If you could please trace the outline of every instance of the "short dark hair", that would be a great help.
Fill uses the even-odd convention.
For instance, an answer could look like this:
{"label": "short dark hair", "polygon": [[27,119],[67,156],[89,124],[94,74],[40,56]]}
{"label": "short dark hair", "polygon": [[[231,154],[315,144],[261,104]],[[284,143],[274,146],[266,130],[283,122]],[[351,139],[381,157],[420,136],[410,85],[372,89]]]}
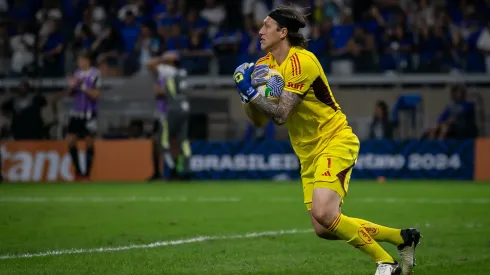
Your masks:
{"label": "short dark hair", "polygon": [[94,55],[93,54],[93,53],[87,50],[82,50],[78,52],[77,55],[78,58],[82,58],[87,59],[92,65]]}
{"label": "short dark hair", "polygon": [[[269,16],[277,22],[279,26],[278,30],[285,27],[288,31],[287,38],[291,46],[296,46],[306,48],[307,44],[307,40],[302,34],[298,32],[300,28],[304,28],[307,24],[307,16],[296,9],[292,6],[284,5],[280,5],[271,11]],[[285,20],[282,20],[289,23],[293,25],[286,26],[286,24],[278,22],[279,21],[273,17],[279,17]]]}

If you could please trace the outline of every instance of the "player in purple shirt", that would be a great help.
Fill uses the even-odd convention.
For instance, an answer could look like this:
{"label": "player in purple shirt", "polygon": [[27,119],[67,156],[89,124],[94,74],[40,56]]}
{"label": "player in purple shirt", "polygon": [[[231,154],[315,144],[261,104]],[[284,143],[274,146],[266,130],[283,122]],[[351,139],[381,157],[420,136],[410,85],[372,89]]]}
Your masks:
{"label": "player in purple shirt", "polygon": [[[101,77],[99,70],[91,66],[91,60],[89,54],[83,53],[78,56],[78,69],[74,72],[73,76],[69,78],[69,94],[73,99],[73,104],[69,114],[70,117],[68,127],[68,132],[66,137],[72,161],[76,171],[76,180],[89,179],[94,153],[94,139],[97,128],[97,101],[100,95]],[[80,139],[85,139],[86,145],[86,172],[82,173],[78,159],[78,154],[77,141]]]}

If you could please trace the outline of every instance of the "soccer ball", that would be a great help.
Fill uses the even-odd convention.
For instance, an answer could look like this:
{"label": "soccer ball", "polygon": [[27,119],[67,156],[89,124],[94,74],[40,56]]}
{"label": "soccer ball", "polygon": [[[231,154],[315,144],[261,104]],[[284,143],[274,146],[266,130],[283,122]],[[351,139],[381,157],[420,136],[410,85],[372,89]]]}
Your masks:
{"label": "soccer ball", "polygon": [[[254,87],[259,94],[276,102],[278,102],[283,90],[284,86],[284,78],[279,72],[275,70],[269,69],[268,75],[266,76],[267,82],[266,84],[258,85]],[[264,127],[268,123],[269,119],[266,115],[259,110],[252,104],[244,104],[244,110],[247,115],[253,124],[258,127]]]}
{"label": "soccer ball", "polygon": [[282,91],[284,87],[284,79],[280,72],[277,71],[272,69],[269,69],[268,75],[266,76],[267,82],[266,84],[260,85],[256,87],[255,87],[258,93],[267,98],[270,98],[274,100],[278,100],[280,98]]}

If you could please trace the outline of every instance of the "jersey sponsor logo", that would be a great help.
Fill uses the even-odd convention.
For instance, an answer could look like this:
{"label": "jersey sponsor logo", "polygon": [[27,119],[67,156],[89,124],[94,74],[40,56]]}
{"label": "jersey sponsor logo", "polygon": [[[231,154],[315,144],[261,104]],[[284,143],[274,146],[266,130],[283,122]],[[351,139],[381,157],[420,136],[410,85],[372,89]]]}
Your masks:
{"label": "jersey sponsor logo", "polygon": [[304,88],[305,84],[303,83],[296,83],[288,82],[287,85],[287,87],[293,89],[298,90],[302,90]]}

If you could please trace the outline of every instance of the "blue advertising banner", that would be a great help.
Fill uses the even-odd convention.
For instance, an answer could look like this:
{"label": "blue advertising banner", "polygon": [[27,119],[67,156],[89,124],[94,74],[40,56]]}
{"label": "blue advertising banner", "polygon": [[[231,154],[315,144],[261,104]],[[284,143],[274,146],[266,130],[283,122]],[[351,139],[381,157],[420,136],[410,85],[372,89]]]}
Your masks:
{"label": "blue advertising banner", "polygon": [[474,141],[470,140],[462,141],[436,141],[418,140],[396,141],[387,141],[370,140],[361,142],[360,154],[352,175],[353,178],[373,179],[382,176],[394,179],[449,179],[468,180],[473,179],[474,169]]}
{"label": "blue advertising banner", "polygon": [[[466,180],[473,179],[474,163],[474,142],[470,140],[466,141],[423,141],[419,140],[397,141],[381,141],[369,140],[361,142],[360,154],[352,175],[353,178],[366,179],[372,179],[382,176],[392,179],[455,179]],[[299,162],[289,142],[290,141],[247,141],[215,142],[197,141],[192,144],[193,156],[190,163],[190,168],[195,179],[275,179],[279,180],[294,179],[299,179]]]}
{"label": "blue advertising banner", "polygon": [[193,174],[194,178],[201,179],[285,179],[299,178],[299,162],[293,150],[289,141],[280,141],[266,140],[264,141],[245,141],[217,142],[197,141],[192,143],[192,147],[193,155],[190,162],[190,168]]}

